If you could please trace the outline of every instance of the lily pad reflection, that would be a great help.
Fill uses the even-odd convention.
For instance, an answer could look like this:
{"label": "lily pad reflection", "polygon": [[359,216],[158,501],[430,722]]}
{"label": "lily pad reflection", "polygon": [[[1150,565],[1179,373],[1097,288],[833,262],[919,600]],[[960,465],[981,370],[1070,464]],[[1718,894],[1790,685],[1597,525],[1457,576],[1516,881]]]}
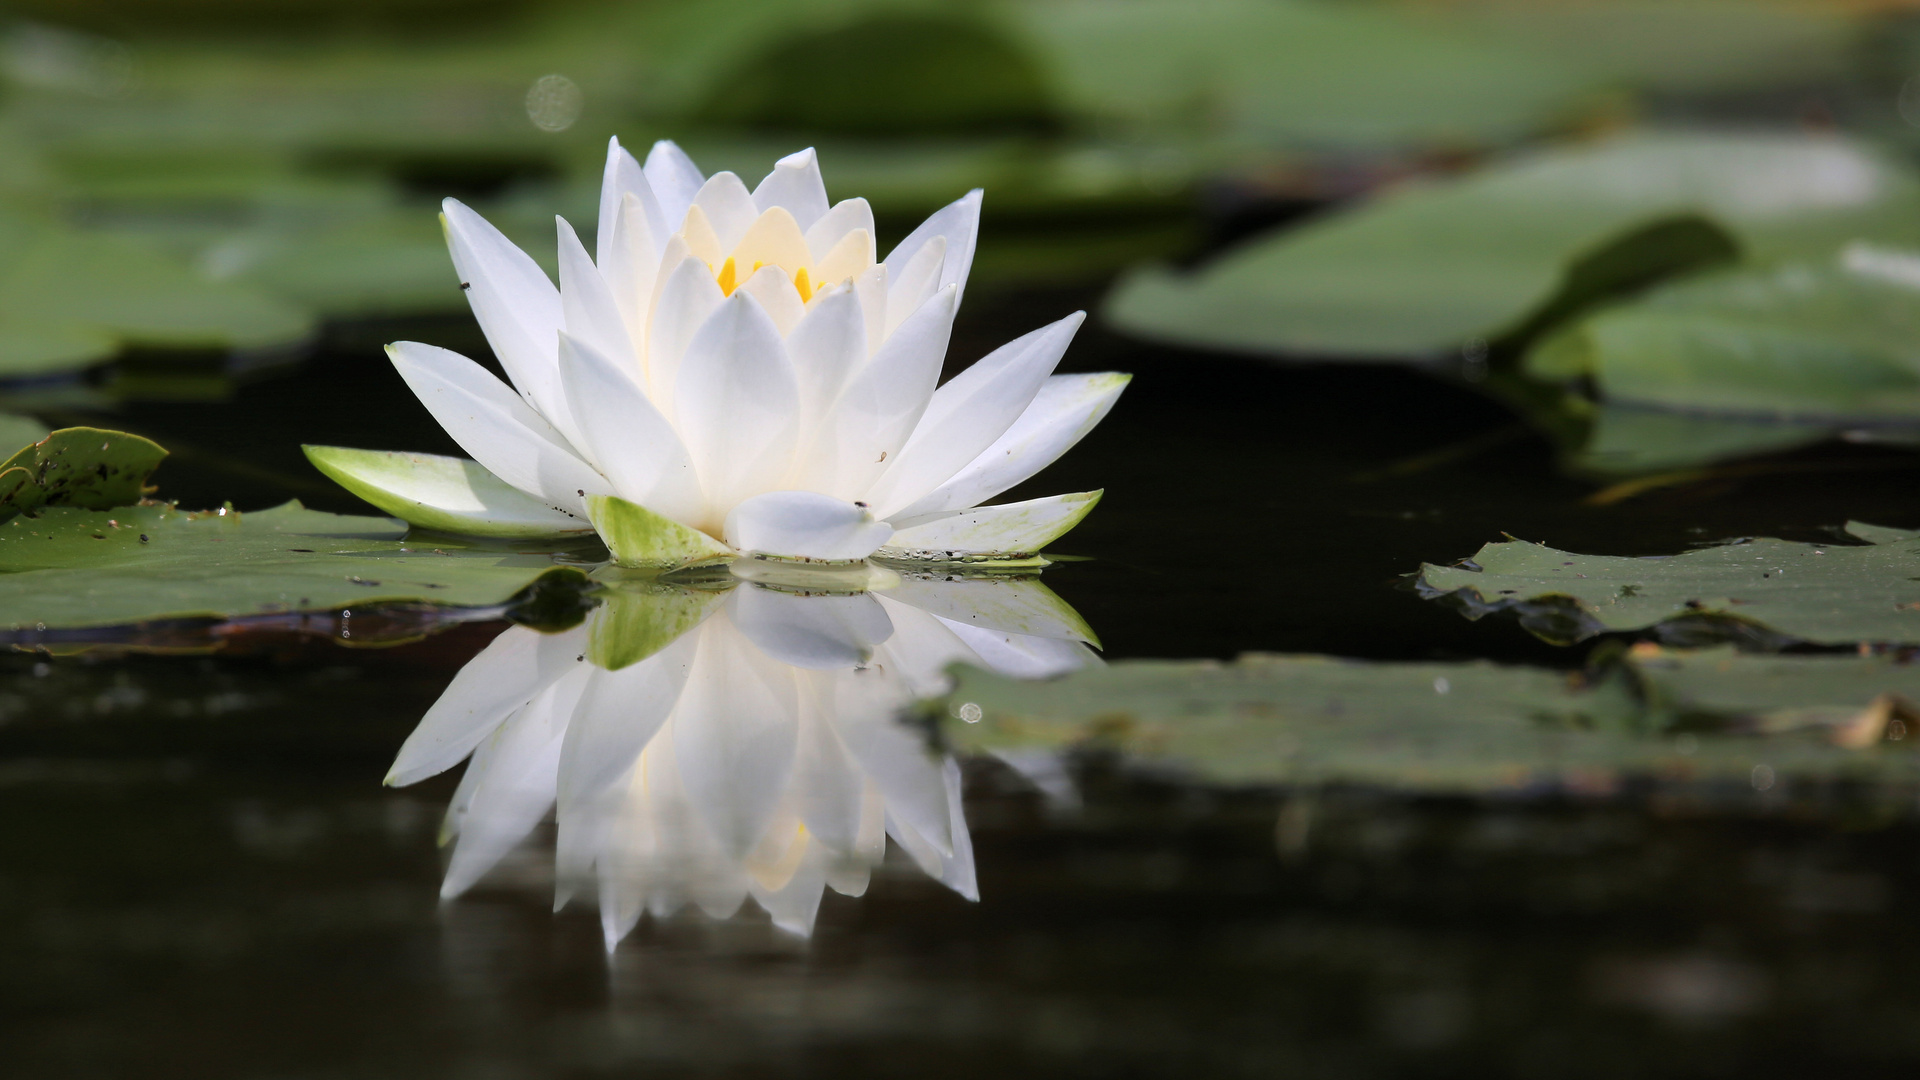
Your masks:
{"label": "lily pad reflection", "polygon": [[648,914],[660,919],[691,905],[713,918],[729,918],[751,897],[784,931],[810,935],[825,889],[861,896],[891,837],[922,871],[969,899],[978,898],[969,836],[961,808],[958,766],[951,757],[930,753],[922,733],[900,721],[910,702],[947,691],[946,667],[959,661],[1013,678],[1059,674],[1098,662],[1078,617],[1047,589],[1032,580],[904,578],[867,567],[857,574],[789,581],[719,576],[700,587],[625,581],[580,626],[557,635],[510,627],[461,671],[402,748],[387,782],[405,786],[468,761],[442,834],[453,850],[441,894],[451,898],[468,891],[553,814],[556,903],[597,902],[610,950]]}

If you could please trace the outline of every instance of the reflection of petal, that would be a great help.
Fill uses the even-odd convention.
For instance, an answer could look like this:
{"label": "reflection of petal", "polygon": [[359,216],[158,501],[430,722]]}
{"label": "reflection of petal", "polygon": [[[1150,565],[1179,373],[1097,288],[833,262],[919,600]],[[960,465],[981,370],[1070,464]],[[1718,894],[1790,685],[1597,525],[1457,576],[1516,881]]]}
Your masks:
{"label": "reflection of petal", "polygon": [[867,593],[841,596],[801,596],[753,586],[736,588],[728,600],[729,614],[736,628],[770,658],[801,668],[826,670],[851,667],[864,663],[874,647],[892,636],[893,626],[881,604]]}
{"label": "reflection of petal", "polygon": [[859,843],[867,783],[825,713],[832,708],[831,684],[836,675],[812,674],[803,677],[799,714],[800,724],[793,783],[797,812],[809,831],[827,847],[843,856],[851,856]]}
{"label": "reflection of petal", "polygon": [[521,627],[509,627],[462,668],[403,745],[385,782],[400,787],[431,777],[465,759],[508,716],[573,667],[585,637],[584,627],[561,634],[543,634]]}
{"label": "reflection of petal", "polygon": [[536,696],[502,726],[493,738],[496,743],[465,810],[441,892],[443,897],[453,898],[465,892],[533,830],[553,804],[562,740],[571,715],[594,669],[582,662]]}
{"label": "reflection of petal", "polygon": [[712,622],[701,628],[701,651],[674,718],[676,759],[688,799],[700,821],[722,848],[738,859],[757,843],[786,787],[796,745],[796,693],[791,669],[766,659],[730,626]]}
{"label": "reflection of petal", "polygon": [[969,900],[979,900],[970,839],[965,823],[961,798],[961,781],[958,764],[948,757],[941,763],[939,773],[940,790],[945,797],[946,820],[941,823],[943,832],[950,838],[949,849],[944,849],[915,824],[889,810],[887,831],[928,875],[942,882]]}
{"label": "reflection of petal", "polygon": [[697,636],[688,634],[642,662],[613,671],[594,669],[567,729],[559,763],[557,797],[564,810],[593,799],[627,774],[674,707],[687,680],[698,645]]}
{"label": "reflection of petal", "polygon": [[890,817],[906,821],[944,856],[952,851],[945,792],[940,777],[940,762],[919,733],[897,721],[897,711],[905,702],[899,686],[879,671],[875,667],[843,673],[835,682],[829,719],[855,761],[885,796]]}
{"label": "reflection of petal", "polygon": [[888,598],[934,614],[949,622],[1019,634],[1075,641],[1091,641],[1091,630],[1075,611],[1042,583],[1032,579],[982,578],[967,580],[928,580],[908,577],[886,592]]}

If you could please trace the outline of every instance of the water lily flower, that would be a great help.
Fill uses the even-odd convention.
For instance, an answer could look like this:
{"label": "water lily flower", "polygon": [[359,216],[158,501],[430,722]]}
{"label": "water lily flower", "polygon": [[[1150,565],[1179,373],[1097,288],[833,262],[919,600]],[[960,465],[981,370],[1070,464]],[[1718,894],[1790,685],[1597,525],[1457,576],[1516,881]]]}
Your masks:
{"label": "water lily flower", "polygon": [[582,626],[557,635],[509,627],[461,670],[400,750],[388,783],[410,784],[468,760],[442,835],[454,845],[441,893],[451,899],[471,888],[549,816],[554,817],[557,903],[578,897],[598,904],[609,950],[648,913],[659,919],[691,904],[714,918],[728,918],[750,897],[787,932],[809,935],[825,889],[860,896],[890,839],[926,873],[971,900],[979,896],[955,760],[930,752],[924,734],[898,721],[906,704],[948,689],[947,666],[958,661],[1017,677],[1045,677],[1098,662],[1085,622],[1044,585],[995,577],[914,579],[881,570],[883,589],[842,594],[785,591],[748,584],[713,591],[630,583],[613,591]]}
{"label": "water lily flower", "polygon": [[480,535],[539,536],[596,531],[623,565],[673,567],[750,553],[813,560],[858,560],[873,554],[948,560],[1030,557],[1079,522],[1099,498],[1097,490],[990,507],[979,504],[1037,474],[1102,420],[1128,381],[1126,374],[1052,374],[1084,315],[1080,312],[1005,344],[944,385],[937,384],[974,253],[982,193],[976,190],[939,211],[878,260],[872,211],[863,198],[830,205],[813,150],[787,156],[752,190],[730,171],[706,177],[673,142],[656,143],[642,165],[614,140],[609,148],[592,257],[566,221],[559,219],[559,285],[477,213],[451,198],[443,203],[446,234],[463,290],[511,385],[449,350],[403,341],[387,349],[399,374],[471,459],[308,446],[319,469],[375,505],[419,526]]}

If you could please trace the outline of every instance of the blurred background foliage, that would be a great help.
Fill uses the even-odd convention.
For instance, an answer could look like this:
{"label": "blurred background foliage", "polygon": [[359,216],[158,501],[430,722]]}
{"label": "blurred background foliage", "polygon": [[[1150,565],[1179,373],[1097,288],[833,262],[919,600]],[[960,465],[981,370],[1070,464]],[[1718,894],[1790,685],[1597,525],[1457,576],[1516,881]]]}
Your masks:
{"label": "blurred background foliage", "polygon": [[799,143],[819,145],[833,196],[867,195],[892,236],[972,186],[990,192],[977,273],[981,295],[1033,287],[1097,290],[1121,275],[1105,311],[1111,325],[1142,338],[1298,360],[1412,363],[1485,386],[1561,441],[1571,467],[1600,475],[1672,468],[1835,436],[1908,441],[1920,417],[1920,37],[1920,14],[1901,3],[1852,0],[675,0],[12,0],[0,12],[0,378],[46,390],[80,374],[92,395],[214,393],[230,373],[300,354],[328,325],[462,310],[433,211],[442,195],[467,199],[540,258],[551,261],[553,212],[590,228],[607,134],[634,146],[672,136],[710,171],[731,167],[751,180]]}

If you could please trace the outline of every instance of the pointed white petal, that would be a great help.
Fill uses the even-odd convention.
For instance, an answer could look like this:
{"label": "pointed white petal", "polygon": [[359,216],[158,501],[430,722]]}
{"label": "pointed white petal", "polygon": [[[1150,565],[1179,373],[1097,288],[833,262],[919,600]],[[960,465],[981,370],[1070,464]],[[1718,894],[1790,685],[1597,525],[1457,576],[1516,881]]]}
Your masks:
{"label": "pointed white petal", "polygon": [[935,236],[944,236],[948,241],[938,282],[939,286],[957,285],[963,295],[976,247],[982,191],[975,189],[930,217],[911,233],[887,256],[885,263],[895,275]]}
{"label": "pointed white petal", "polygon": [[[615,209],[614,233],[609,251],[600,259],[599,269],[609,288],[631,343],[638,349],[646,340],[647,319],[662,262],[646,212],[630,193]],[[640,369],[640,353],[636,351],[636,370]]]}
{"label": "pointed white petal", "polygon": [[316,468],[354,494],[415,526],[466,535],[529,538],[583,533],[591,528],[588,523],[553,510],[542,501],[505,483],[472,460],[438,455],[306,445],[301,448]]}
{"label": "pointed white petal", "polygon": [[748,585],[736,588],[728,597],[728,615],[741,632],[767,655],[783,663],[810,670],[831,670],[849,668],[865,663],[875,647],[892,635],[892,625],[879,601],[867,594],[804,596]]}
{"label": "pointed white petal", "polygon": [[727,544],[742,552],[820,561],[853,561],[865,558],[887,542],[893,531],[891,525],[875,521],[864,506],[809,491],[772,491],[747,498],[733,507],[724,521]]}
{"label": "pointed white petal", "polygon": [[891,466],[869,492],[869,501],[887,515],[945,483],[1002,435],[1029,408],[1084,320],[1085,312],[1076,313],[1006,344],[966,369],[937,390],[912,435]]}
{"label": "pointed white petal", "polygon": [[876,233],[872,210],[866,199],[857,197],[841,201],[805,230],[805,239],[815,261],[821,261],[850,234],[863,229],[866,234],[866,257],[859,269],[876,262],[872,238]]}
{"label": "pointed white petal", "polygon": [[535,262],[477,213],[452,198],[442,202],[450,253],[474,315],[513,386],[558,429],[566,431],[565,408],[554,368],[556,347],[555,334],[564,324],[560,293]]}
{"label": "pointed white petal", "polygon": [[1013,559],[1033,557],[1084,519],[1100,498],[1101,490],[1041,498],[1017,503],[973,508],[924,518],[894,522],[897,531],[888,542],[885,553],[898,558],[944,561],[991,556]]}
{"label": "pointed white petal", "polygon": [[[559,245],[559,264],[565,333],[608,358],[617,360],[637,378],[639,370],[638,356],[627,334],[626,325],[607,282],[591,260],[570,224],[556,216]],[[567,376],[561,371],[560,380],[564,391]],[[569,414],[574,416],[572,401],[569,393]],[[577,415],[574,429],[579,430]]]}
{"label": "pointed white petal", "polygon": [[585,626],[559,634],[545,634],[515,625],[502,632],[459,671],[402,746],[385,781],[390,786],[407,786],[435,775],[462,761],[511,714],[572,668],[585,640]]}
{"label": "pointed white petal", "polygon": [[850,380],[822,419],[802,466],[798,485],[872,503],[862,495],[888,469],[920,421],[937,384],[956,312],[958,290],[950,287],[924,303]]}
{"label": "pointed white petal", "polygon": [[902,520],[973,506],[1033,476],[1059,458],[1101,421],[1132,377],[1118,372],[1078,375],[1056,375],[1047,380],[1033,402],[1003,436],[945,484],[887,518]]}
{"label": "pointed white petal", "polygon": [[666,517],[685,522],[697,520],[704,510],[704,500],[690,455],[673,428],[641,391],[638,381],[617,362],[569,335],[562,335],[559,357],[561,372],[571,406],[581,427],[584,454],[612,484],[614,494]]}
{"label": "pointed white petal", "polygon": [[[640,165],[616,138],[610,138],[600,197],[597,228],[596,261],[604,270],[611,259],[616,242],[616,226],[623,201],[629,197],[635,198],[645,215],[636,219],[629,227],[645,227],[644,235],[651,241],[656,236],[664,240],[669,223]],[[657,247],[644,251],[651,260],[657,261],[660,253]]]}
{"label": "pointed white petal", "polygon": [[725,299],[708,266],[697,257],[687,257],[667,274],[653,305],[646,356],[647,390],[663,414],[674,420],[677,380],[688,346],[699,329],[713,316]]}
{"label": "pointed white petal", "polygon": [[699,820],[725,853],[742,858],[760,841],[789,782],[797,737],[797,700],[792,671],[762,656],[729,626],[711,621],[703,627],[700,656],[676,711],[673,746],[682,784]]}
{"label": "pointed white petal", "polygon": [[663,219],[669,230],[683,219],[706,178],[692,161],[674,142],[662,140],[655,143],[647,156],[644,174],[659,203]]}
{"label": "pointed white petal", "polygon": [[739,288],[755,298],[773,321],[779,333],[784,337],[791,333],[806,313],[806,308],[792,281],[781,266],[769,265],[752,274]]}
{"label": "pointed white petal", "polygon": [[678,372],[675,391],[676,423],[691,453],[710,507],[726,508],[748,496],[773,488],[788,469],[798,430],[798,390],[795,375],[775,325],[752,295],[736,290],[693,336]]}
{"label": "pointed white petal", "polygon": [[695,196],[694,205],[700,207],[715,231],[723,254],[731,254],[760,214],[750,193],[736,174],[723,171],[708,178]]}
{"label": "pointed white petal", "polygon": [[811,273],[823,287],[842,283],[858,277],[876,266],[872,256],[872,236],[866,229],[857,229],[844,237],[819,260]]}
{"label": "pointed white petal", "polygon": [[804,436],[810,439],[855,370],[864,365],[868,356],[864,317],[857,293],[850,290],[838,290],[818,298],[786,338],[788,353],[796,371]]}
{"label": "pointed white petal", "polygon": [[587,520],[583,494],[613,494],[610,483],[577,455],[574,449],[514,392],[473,361],[443,349],[411,342],[398,342],[387,349],[397,371],[447,433],[481,465],[508,484],[579,520]]}
{"label": "pointed white petal", "polygon": [[698,204],[690,207],[676,237],[683,241],[689,254],[707,264],[710,273],[716,272],[724,260],[726,252],[706,212]]}
{"label": "pointed white petal", "polygon": [[944,237],[934,237],[901,267],[888,266],[889,282],[887,301],[886,335],[890,337],[903,322],[942,287],[939,273],[947,244]]}
{"label": "pointed white petal", "polygon": [[753,202],[763,212],[775,206],[786,208],[804,232],[828,212],[828,198],[814,149],[809,148],[781,158],[752,193]]}
{"label": "pointed white petal", "polygon": [[856,277],[854,290],[859,297],[867,328],[867,346],[870,354],[878,349],[884,342],[888,328],[887,321],[888,272],[884,264],[873,266]]}
{"label": "pointed white petal", "polygon": [[698,636],[689,634],[641,662],[613,671],[595,669],[568,725],[559,761],[557,795],[562,812],[596,798],[628,772],[671,713],[684,688],[697,651]]}
{"label": "pointed white petal", "polygon": [[738,273],[743,277],[752,273],[754,265],[759,264],[782,268],[790,279],[797,270],[810,265],[812,259],[800,230],[789,211],[782,207],[772,207],[763,212],[750,227],[731,254],[736,261]]}

